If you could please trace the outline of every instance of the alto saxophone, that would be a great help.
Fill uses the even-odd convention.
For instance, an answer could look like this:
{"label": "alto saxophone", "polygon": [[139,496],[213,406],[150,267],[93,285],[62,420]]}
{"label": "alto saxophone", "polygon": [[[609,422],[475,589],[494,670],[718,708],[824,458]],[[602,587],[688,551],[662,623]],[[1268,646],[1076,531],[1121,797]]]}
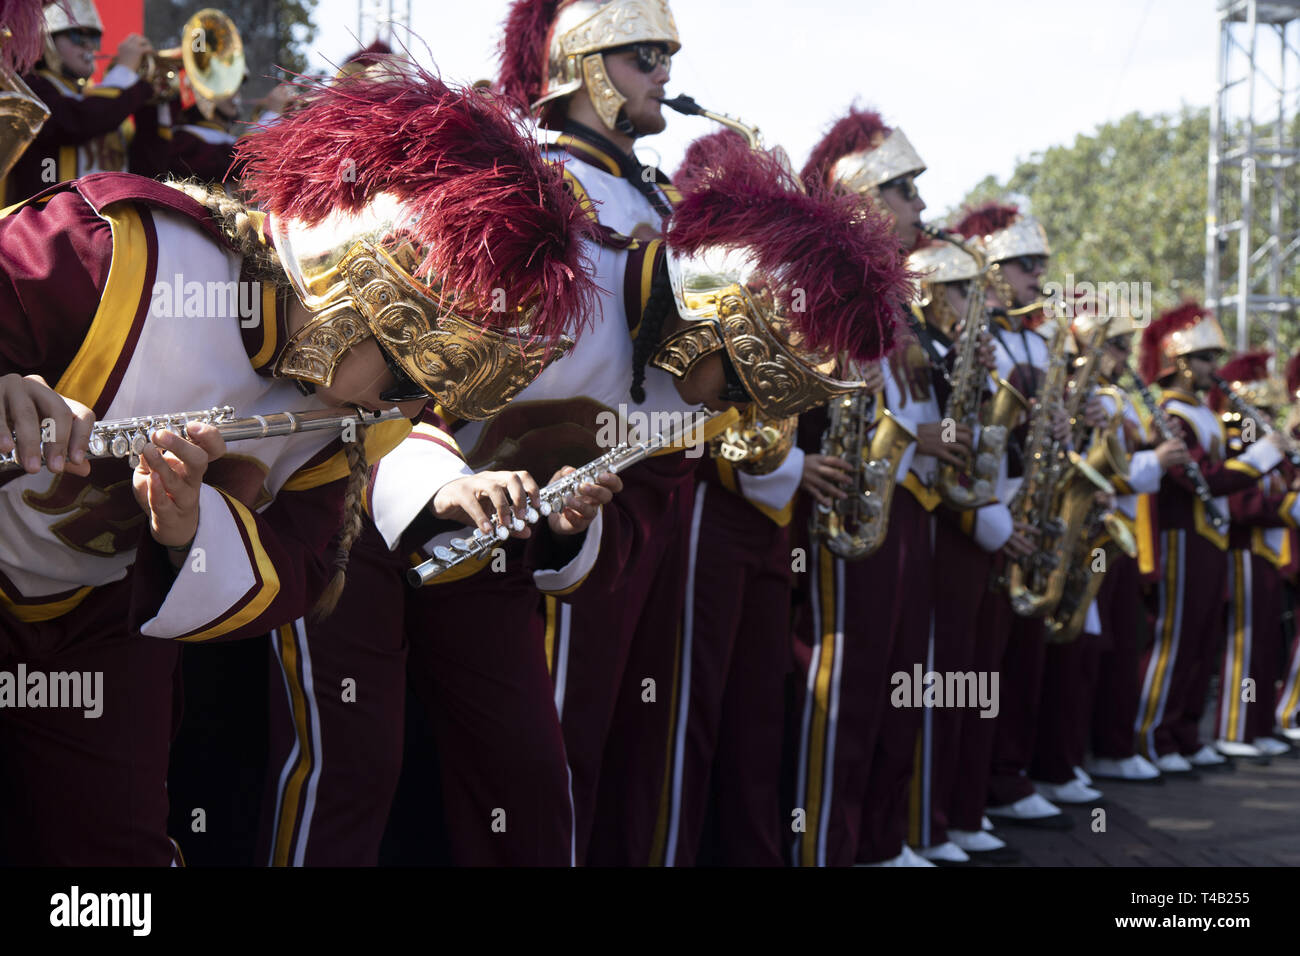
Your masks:
{"label": "alto saxophone", "polygon": [[883,413],[869,442],[867,438],[870,417],[868,411],[875,395],[864,388],[831,402],[828,410],[829,422],[822,438],[821,454],[842,458],[852,469],[852,480],[845,499],[834,499],[830,505],[816,504],[810,519],[810,535],[843,560],[859,560],[877,551],[887,536],[889,514],[899,466],[907,448],[916,442],[916,435],[887,409]]}
{"label": "alto saxophone", "polygon": [[[952,387],[944,412],[944,420],[968,425],[973,431],[979,421],[986,373],[978,358],[979,338],[989,327],[989,313],[985,301],[989,265],[985,254],[977,247],[942,229],[921,225],[927,235],[955,245],[975,261],[980,274],[972,281],[963,328],[963,340],[957,353],[949,381]],[[996,500],[996,484],[1010,429],[1010,422],[993,419],[980,430],[979,442],[967,469],[942,461],[938,467],[935,487],[946,504],[957,510],[976,509]],[[1011,408],[1011,418],[1019,414],[1020,408]],[[1011,390],[1005,398],[1020,394],[1008,385]]]}
{"label": "alto saxophone", "polygon": [[1008,593],[1013,610],[1020,616],[1040,617],[1057,605],[1064,590],[1068,556],[1072,555],[1098,490],[1112,495],[1115,489],[1079,455],[1051,436],[1051,426],[1056,413],[1063,410],[1062,402],[1069,366],[1066,350],[1070,330],[1059,315],[1055,316],[1057,327],[1051,350],[1051,362],[1038,393],[1024,456],[1025,466],[1023,482],[1010,506],[1013,520],[1034,526],[1040,535],[1036,551],[1028,557],[1009,563],[1006,577]]}

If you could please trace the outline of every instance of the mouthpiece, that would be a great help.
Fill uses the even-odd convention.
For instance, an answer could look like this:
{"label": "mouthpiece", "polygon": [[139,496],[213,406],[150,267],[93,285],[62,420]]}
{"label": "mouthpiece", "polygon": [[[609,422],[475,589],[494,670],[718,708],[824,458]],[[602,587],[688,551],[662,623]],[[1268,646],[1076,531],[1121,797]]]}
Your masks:
{"label": "mouthpiece", "polygon": [[672,98],[660,98],[660,102],[677,112],[686,115],[699,116],[704,115],[705,111],[691,96],[683,94]]}

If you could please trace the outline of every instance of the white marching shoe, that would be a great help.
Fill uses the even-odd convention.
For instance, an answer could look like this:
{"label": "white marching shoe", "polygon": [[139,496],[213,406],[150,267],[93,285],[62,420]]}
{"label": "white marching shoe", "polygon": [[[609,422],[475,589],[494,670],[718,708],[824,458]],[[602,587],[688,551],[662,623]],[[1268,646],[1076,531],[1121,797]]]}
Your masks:
{"label": "white marching shoe", "polygon": [[1073,825],[1073,820],[1064,814],[1061,809],[1039,794],[1035,793],[1006,806],[986,808],[988,816],[1009,824],[1045,829],[1070,829]]}
{"label": "white marching shoe", "polygon": [[1209,744],[1203,744],[1196,752],[1185,759],[1194,767],[1205,768],[1220,766],[1227,763],[1227,758],[1216,752]]}
{"label": "white marching shoe", "polygon": [[962,831],[949,829],[948,834],[949,840],[960,849],[968,854],[973,853],[984,853],[1007,848],[1006,842],[986,831]]}
{"label": "white marching shoe", "polygon": [[896,857],[878,863],[858,864],[867,867],[925,867],[934,868],[935,864],[914,852],[909,846],[904,845],[902,852]]}
{"label": "white marching shoe", "polygon": [[987,815],[981,817],[981,828],[985,831],[991,831],[994,829],[994,825]]}
{"label": "white marching shoe", "polygon": [[1154,763],[1160,772],[1168,774],[1176,774],[1187,773],[1193,771],[1193,766],[1185,757],[1173,751],[1157,758]]}
{"label": "white marching shoe", "polygon": [[1080,783],[1087,787],[1092,787],[1093,780],[1089,773],[1082,767],[1077,766],[1073,768],[1074,776]]}
{"label": "white marching shoe", "polygon": [[1258,757],[1263,752],[1253,744],[1249,744],[1240,740],[1216,740],[1213,748],[1226,757]]}
{"label": "white marching shoe", "polygon": [[1300,728],[1279,728],[1278,732],[1289,741],[1300,743]]}
{"label": "white marching shoe", "polygon": [[919,852],[920,856],[934,863],[969,863],[971,858],[964,850],[953,841],[950,840],[944,843],[931,847],[922,848]]}
{"label": "white marching shoe", "polygon": [[1160,779],[1161,773],[1157,767],[1141,755],[1135,754],[1123,759],[1107,758],[1093,758],[1088,761],[1089,770],[1096,778],[1136,782],[1146,782]]}
{"label": "white marching shoe", "polygon": [[1291,749],[1289,744],[1283,742],[1273,737],[1259,737],[1254,740],[1254,746],[1265,756],[1279,756],[1287,752]]}
{"label": "white marching shoe", "polygon": [[1037,783],[1033,784],[1039,795],[1054,803],[1077,804],[1085,804],[1092,803],[1102,798],[1102,792],[1094,788],[1085,785],[1077,778],[1063,784]]}

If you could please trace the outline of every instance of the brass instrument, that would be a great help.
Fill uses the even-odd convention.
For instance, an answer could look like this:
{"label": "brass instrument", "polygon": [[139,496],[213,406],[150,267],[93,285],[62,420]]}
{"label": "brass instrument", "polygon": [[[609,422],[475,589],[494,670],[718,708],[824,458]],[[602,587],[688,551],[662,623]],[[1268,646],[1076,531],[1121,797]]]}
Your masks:
{"label": "brass instrument", "polygon": [[[1195,495],[1201,503],[1207,519],[1218,534],[1226,534],[1228,530],[1228,520],[1220,511],[1196,460],[1189,460],[1183,467],[1184,473],[1192,484]],[[1149,389],[1131,369],[1126,367],[1124,371],[1140,398],[1162,442],[1173,440],[1176,436],[1164,411],[1156,401]]]}
{"label": "brass instrument", "polygon": [[[35,138],[49,116],[49,110],[17,73],[4,66],[0,66],[0,179],[7,176],[23,153]],[[0,26],[0,46],[13,40],[13,32],[6,26]]]}
{"label": "brass instrument", "polygon": [[763,420],[755,405],[750,404],[736,425],[727,429],[710,443],[710,452],[713,457],[726,460],[745,473],[758,476],[770,473],[780,467],[795,443],[799,416],[792,416],[773,422]]}
{"label": "brass instrument", "polygon": [[885,540],[898,467],[907,448],[916,442],[916,435],[886,408],[869,443],[867,437],[870,416],[868,412],[875,395],[864,388],[833,401],[828,408],[829,421],[822,438],[821,454],[840,458],[850,465],[853,477],[844,499],[836,499],[830,505],[816,504],[810,518],[810,534],[838,557],[847,560],[858,560],[876,551]]}
{"label": "brass instrument", "polygon": [[[164,429],[186,438],[186,428],[191,424],[200,423],[215,426],[226,442],[282,436],[302,432],[325,430],[342,430],[350,426],[369,425],[404,417],[399,409],[393,408],[383,412],[369,412],[357,409],[330,409],[306,412],[285,412],[237,419],[232,406],[219,406],[208,410],[154,415],[98,422],[92,427],[89,443],[89,458],[125,458],[131,467],[136,467],[154,431]],[[16,450],[0,455],[0,472],[21,469]]]}
{"label": "brass instrument", "polygon": [[475,528],[471,537],[453,539],[448,547],[436,546],[432,558],[406,571],[407,582],[413,587],[423,587],[451,569],[467,561],[486,557],[515,531],[522,531],[526,524],[536,524],[540,519],[563,509],[565,500],[576,493],[583,484],[592,483],[603,473],[618,474],[664,448],[674,446],[690,440],[692,435],[720,413],[715,412],[692,418],[679,427],[643,440],[624,442],[575,471],[556,480],[540,490],[538,507],[528,506],[525,520],[512,516],[508,527],[500,525],[495,514],[491,515],[492,532]]}
{"label": "brass instrument", "polygon": [[[932,226],[922,225],[922,231],[932,237],[955,245],[975,261],[980,274],[972,281],[963,328],[963,337],[949,379],[952,388],[944,413],[944,419],[970,426],[973,432],[979,418],[987,375],[978,358],[979,338],[988,329],[989,313],[984,301],[989,265],[982,250],[949,232]],[[957,510],[976,509],[996,500],[996,484],[1009,433],[1009,424],[997,421],[980,429],[979,443],[966,469],[944,462],[939,463],[935,487],[946,504]]]}
{"label": "brass instrument", "polygon": [[180,93],[181,73],[185,75],[198,100],[200,108],[209,119],[213,103],[234,95],[242,85],[246,71],[242,39],[232,19],[220,10],[207,8],[198,12],[186,21],[181,31],[182,42],[180,46],[147,54],[140,68],[140,76],[151,83],[157,92],[155,102],[162,102],[176,98]]}
{"label": "brass instrument", "polygon": [[659,99],[662,104],[683,115],[694,116],[702,116],[733,130],[744,136],[750,147],[755,150],[763,148],[761,134],[758,128],[750,126],[729,115],[710,111],[702,107],[690,96],[683,94],[676,97]]}
{"label": "brass instrument", "polygon": [[[1266,415],[1232,388],[1231,384],[1216,374],[1211,374],[1211,378],[1223,394],[1233,409],[1243,420],[1252,419],[1260,433],[1260,437],[1266,438],[1276,432]],[[1293,466],[1300,467],[1300,450],[1292,436],[1285,431],[1276,431],[1282,452]]]}
{"label": "brass instrument", "polygon": [[1058,324],[1051,349],[1051,362],[1038,393],[1024,456],[1024,480],[1010,506],[1013,520],[1036,527],[1040,537],[1034,554],[1007,565],[1006,582],[1012,608],[1019,616],[1040,617],[1058,604],[1064,590],[1068,556],[1073,554],[1093,506],[1096,491],[1113,494],[1113,486],[1079,454],[1051,437],[1052,420],[1061,406],[1069,364],[1066,350],[1070,330],[1058,314],[1052,317]]}

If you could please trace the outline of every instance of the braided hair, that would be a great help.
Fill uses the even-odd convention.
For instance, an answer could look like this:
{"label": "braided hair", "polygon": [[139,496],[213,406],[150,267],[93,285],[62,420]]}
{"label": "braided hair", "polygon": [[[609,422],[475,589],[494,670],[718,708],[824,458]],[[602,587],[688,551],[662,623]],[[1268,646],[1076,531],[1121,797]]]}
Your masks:
{"label": "braided hair", "polygon": [[[209,210],[223,234],[237,251],[244,256],[245,264],[257,278],[286,288],[289,282],[274,247],[263,239],[260,219],[243,201],[229,195],[221,186],[191,181],[169,181],[167,185],[187,195]],[[358,428],[356,440],[344,444],[349,471],[344,500],[343,523],[337,535],[333,562],[334,574],[312,610],[313,620],[320,620],[330,615],[335,609],[343,592],[351,549],[363,527],[364,497],[369,475],[369,467],[365,447],[366,427]]]}
{"label": "braided hair", "polygon": [[639,331],[635,340],[632,361],[632,381],[630,391],[632,398],[638,403],[644,403],[646,399],[644,384],[647,363],[661,343],[663,330],[670,316],[677,316],[674,294],[671,285],[665,260],[661,260],[655,270],[649,295],[642,313]]}

